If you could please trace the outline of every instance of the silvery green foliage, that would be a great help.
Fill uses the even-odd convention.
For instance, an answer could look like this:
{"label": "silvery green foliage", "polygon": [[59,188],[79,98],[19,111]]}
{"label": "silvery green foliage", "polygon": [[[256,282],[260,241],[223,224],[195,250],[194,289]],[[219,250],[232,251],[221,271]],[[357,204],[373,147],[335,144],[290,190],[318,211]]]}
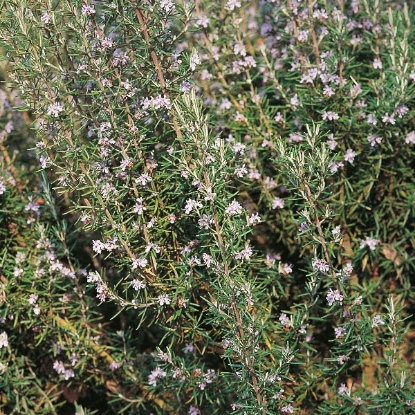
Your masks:
{"label": "silvery green foliage", "polygon": [[0,96],[1,135],[0,216],[5,225],[1,231],[0,342],[1,406],[6,413],[83,413],[272,414],[283,413],[395,414],[413,413],[413,354],[410,319],[413,310],[414,184],[412,169],[415,140],[413,105],[414,80],[413,13],[406,2],[352,1],[195,1],[14,1],[2,2],[0,37],[9,77],[18,94]]}

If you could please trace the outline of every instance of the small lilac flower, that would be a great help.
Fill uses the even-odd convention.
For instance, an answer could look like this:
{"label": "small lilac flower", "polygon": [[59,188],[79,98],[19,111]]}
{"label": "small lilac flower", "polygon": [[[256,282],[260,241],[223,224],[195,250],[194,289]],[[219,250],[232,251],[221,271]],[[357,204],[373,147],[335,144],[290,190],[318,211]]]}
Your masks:
{"label": "small lilac flower", "polygon": [[345,355],[341,355],[337,358],[337,362],[339,365],[343,365],[346,361],[350,360],[350,357],[349,357]]}
{"label": "small lilac flower", "polygon": [[93,248],[92,246],[93,251],[99,254],[101,254],[103,249],[105,249],[105,245],[99,240],[93,240],[92,242],[93,244]]}
{"label": "small lilac flower", "polygon": [[385,323],[385,322],[378,313],[373,319],[372,326],[372,328],[376,328],[380,325],[386,324]]}
{"label": "small lilac flower", "polygon": [[131,285],[132,286],[134,290],[139,291],[137,290],[143,289],[147,286],[146,285],[143,281],[137,279],[133,279],[135,280],[132,280]]}
{"label": "small lilac flower", "polygon": [[325,120],[330,120],[330,121],[334,120],[338,120],[340,118],[338,114],[334,112],[330,111],[324,111],[322,115],[322,119]]}
{"label": "small lilac flower", "polygon": [[344,160],[349,162],[352,163],[354,162],[354,158],[356,157],[356,153],[351,149],[348,149],[346,152],[344,159]]}
{"label": "small lilac flower", "polygon": [[394,125],[395,123],[395,117],[394,119],[393,115],[390,115],[387,113],[386,112],[382,118],[382,122],[386,124],[387,123]]}
{"label": "small lilac flower", "polygon": [[323,259],[314,258],[312,262],[312,264],[313,268],[318,270],[323,273],[327,273],[329,270],[329,266],[325,260]]}
{"label": "small lilac flower", "polygon": [[382,137],[376,136],[372,134],[369,134],[367,138],[368,141],[371,148],[373,148],[375,147],[382,142]]}
{"label": "small lilac flower", "polygon": [[94,14],[96,12],[94,7],[92,6],[87,5],[83,5],[81,11],[82,15],[86,16],[90,16]]}
{"label": "small lilac flower", "polygon": [[196,407],[193,405],[191,405],[188,412],[189,415],[201,415],[201,411]]}
{"label": "small lilac flower", "polygon": [[292,273],[292,264],[281,264],[280,268],[280,272],[281,272],[285,275]]}
{"label": "small lilac flower", "polygon": [[405,141],[406,144],[415,144],[415,131],[413,131],[409,132],[406,136]]}
{"label": "small lilac flower", "polygon": [[118,362],[114,361],[110,363],[109,368],[112,371],[114,371],[120,367],[120,364]]}
{"label": "small lilac flower", "polygon": [[279,320],[283,326],[291,326],[291,321],[285,313],[281,313],[279,317]]}
{"label": "small lilac flower", "polygon": [[243,209],[239,202],[235,201],[232,201],[228,206],[225,211],[228,215],[232,216],[241,214]]}
{"label": "small lilac flower", "polygon": [[0,332],[0,350],[3,347],[8,347],[9,343],[8,340],[8,336],[6,332],[4,330],[1,334]]}
{"label": "small lilac flower", "polygon": [[166,293],[162,295],[159,295],[158,298],[159,305],[168,305],[172,302],[171,301]]}
{"label": "small lilac flower", "polygon": [[195,347],[194,345],[190,343],[186,343],[186,345],[184,349],[183,350],[184,353],[187,354],[193,353],[195,351]]}
{"label": "small lilac flower", "polygon": [[339,302],[341,303],[342,302],[344,298],[340,293],[338,290],[335,290],[329,289],[328,293],[326,297],[329,306],[332,306],[334,302],[338,301]]}
{"label": "small lilac flower", "polygon": [[275,197],[272,202],[272,209],[283,209],[285,204],[284,200],[278,197]]}
{"label": "small lilac flower", "polygon": [[335,330],[335,334],[336,338],[340,338],[344,336],[346,332],[346,330],[347,330],[345,326],[340,326],[342,327],[336,327]]}
{"label": "small lilac flower", "polygon": [[197,52],[195,52],[191,55],[190,62],[190,67],[192,71],[195,71],[197,64],[198,66],[201,62],[200,58]]}
{"label": "small lilac flower", "polygon": [[366,239],[361,241],[360,245],[360,249],[361,249],[367,246],[368,247],[372,250],[375,250],[377,245],[380,241],[375,239],[371,237],[366,237]]}
{"label": "small lilac flower", "polygon": [[374,59],[373,64],[373,68],[376,69],[382,69],[382,65],[383,66],[381,61],[378,59]]}
{"label": "small lilac flower", "polygon": [[203,207],[202,203],[195,200],[189,199],[186,202],[185,210],[186,214],[190,214],[190,212],[194,209],[202,208]]}
{"label": "small lilac flower", "polygon": [[241,2],[238,0],[228,0],[227,5],[226,3],[225,9],[232,11],[236,8],[240,8],[241,6]]}
{"label": "small lilac flower", "polygon": [[246,248],[235,254],[235,259],[242,259],[249,260],[253,253],[252,248],[248,245],[247,244]]}
{"label": "small lilac flower", "polygon": [[49,13],[45,11],[41,17],[41,22],[44,24],[49,24],[51,20],[51,17]]}
{"label": "small lilac flower", "polygon": [[167,376],[167,372],[166,372],[159,367],[158,367],[152,371],[148,377],[148,381],[150,385],[155,386],[157,385],[157,380],[158,378],[162,378]]}
{"label": "small lilac flower", "polygon": [[344,383],[342,383],[338,389],[338,393],[341,395],[345,395],[343,394],[349,395],[350,393],[349,389],[348,389]]}
{"label": "small lilac flower", "polygon": [[281,408],[281,412],[286,413],[293,413],[294,411],[294,409],[291,404],[289,404]]}

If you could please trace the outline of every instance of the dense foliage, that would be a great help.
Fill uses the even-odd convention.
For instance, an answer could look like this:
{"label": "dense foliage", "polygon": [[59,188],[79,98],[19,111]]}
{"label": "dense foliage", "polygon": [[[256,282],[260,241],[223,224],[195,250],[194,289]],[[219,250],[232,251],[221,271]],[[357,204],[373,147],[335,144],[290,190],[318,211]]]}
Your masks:
{"label": "dense foliage", "polygon": [[1,2],[0,27],[1,65],[0,125],[0,413],[13,414],[383,414],[415,413],[414,373],[415,197],[414,155],[415,141],[415,19],[412,2],[380,0],[264,0],[257,2],[242,0],[146,0],[140,1],[10,0]]}

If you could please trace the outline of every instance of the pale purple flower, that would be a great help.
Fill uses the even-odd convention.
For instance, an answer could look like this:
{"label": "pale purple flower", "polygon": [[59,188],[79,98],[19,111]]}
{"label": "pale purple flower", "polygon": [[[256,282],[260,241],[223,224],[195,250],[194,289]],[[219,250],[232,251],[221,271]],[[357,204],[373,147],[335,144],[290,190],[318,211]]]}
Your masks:
{"label": "pale purple flower", "polygon": [[282,123],[284,119],[283,118],[282,114],[279,112],[277,112],[277,114],[274,119],[277,123]]}
{"label": "pale purple flower", "polygon": [[227,5],[226,3],[225,9],[232,11],[236,8],[240,8],[241,6],[241,2],[238,0],[228,0]]}
{"label": "pale purple flower", "polygon": [[51,115],[55,117],[59,117],[60,113],[63,112],[63,104],[59,102],[54,103],[56,104],[50,104],[48,107],[48,115]]}
{"label": "pale purple flower", "polygon": [[323,273],[327,273],[329,270],[329,266],[325,260],[323,259],[314,258],[312,262],[312,264],[313,268],[318,270]]}
{"label": "pale purple flower", "polygon": [[222,110],[229,110],[232,106],[231,100],[230,102],[228,98],[224,98],[221,100],[221,104],[219,105],[219,109]]}
{"label": "pale purple flower", "polygon": [[190,212],[194,209],[202,208],[203,207],[202,203],[192,199],[188,199],[186,202],[185,209],[186,214],[190,214]]}
{"label": "pale purple flower", "polygon": [[340,355],[339,357],[338,355],[337,362],[339,365],[343,365],[346,361],[350,360],[350,357],[345,355]]}
{"label": "pale purple flower", "polygon": [[151,242],[150,242],[146,245],[145,250],[146,253],[150,252],[150,250],[154,250],[156,253],[160,253],[160,247],[158,245]]}
{"label": "pale purple flower", "polygon": [[363,239],[360,244],[360,249],[361,249],[367,246],[368,247],[372,250],[376,250],[375,249],[377,245],[380,241],[375,239],[371,237],[366,237],[364,241]]}
{"label": "pale purple flower", "polygon": [[94,7],[92,6],[87,5],[83,5],[81,11],[82,15],[87,16],[93,15],[96,12]]}
{"label": "pale purple flower", "polygon": [[162,9],[168,14],[174,11],[175,10],[175,6],[172,0],[161,0],[160,4],[160,8]]}
{"label": "pale purple flower", "polygon": [[209,215],[203,214],[201,219],[198,220],[198,223],[201,228],[208,229],[209,227],[213,222],[213,218]]}
{"label": "pale purple flower", "polygon": [[377,124],[377,120],[375,118],[373,114],[368,114],[367,118],[367,122],[370,124],[375,125]]}
{"label": "pale purple flower", "polygon": [[120,366],[120,364],[118,362],[114,361],[110,363],[109,368],[112,372],[113,371],[117,370]]}
{"label": "pale purple flower", "polygon": [[240,178],[247,174],[248,172],[248,171],[245,166],[245,164],[242,165],[244,166],[235,169],[235,173],[238,178]]}
{"label": "pale purple flower", "polygon": [[386,324],[385,323],[385,322],[378,313],[373,319],[372,324],[372,328],[376,328],[380,325]]}
{"label": "pale purple flower", "polygon": [[144,289],[146,286],[145,282],[142,281],[137,279],[135,279],[131,281],[131,285],[133,288],[133,289],[137,291],[141,289]]}
{"label": "pale purple flower", "polygon": [[383,66],[381,61],[380,60],[376,58],[375,60],[374,58],[373,64],[373,68],[376,69],[382,69],[382,65]]}
{"label": "pale purple flower", "polygon": [[296,107],[300,105],[300,102],[298,98],[298,94],[296,94],[290,99],[290,103],[292,107]]}
{"label": "pale purple flower", "polygon": [[201,62],[200,58],[197,52],[195,52],[191,55],[190,62],[190,67],[192,71],[195,71],[197,64],[198,66]]}
{"label": "pale purple flower", "polygon": [[200,26],[204,28],[207,28],[210,22],[210,19],[205,15],[200,15],[197,21],[196,20],[196,25]]}
{"label": "pale purple flower", "polygon": [[374,134],[369,134],[367,138],[368,141],[370,145],[370,147],[374,148],[375,147],[382,142],[382,137],[373,135]]}
{"label": "pale purple flower", "polygon": [[0,179],[0,195],[4,194],[6,190],[6,185],[5,181],[1,178]]}
{"label": "pale purple flower", "polygon": [[108,49],[114,48],[116,45],[114,41],[109,37],[105,37],[101,42],[101,46],[103,50]]}
{"label": "pale purple flower", "polygon": [[332,306],[334,302],[335,302],[337,301],[341,303],[342,302],[344,298],[338,290],[334,290],[330,289],[329,290],[326,297],[329,306]]}
{"label": "pale purple flower", "polygon": [[356,406],[358,406],[362,404],[363,402],[362,398],[360,397],[355,397],[353,400],[353,404]]}
{"label": "pale purple flower", "polygon": [[406,136],[405,141],[406,144],[415,144],[415,131],[413,131],[409,132]]}
{"label": "pale purple flower", "polygon": [[201,411],[196,407],[197,406],[191,405],[188,412],[189,415],[201,415]]}
{"label": "pale purple flower", "polygon": [[344,160],[349,162],[352,163],[354,162],[354,158],[355,158],[357,154],[352,149],[348,149],[346,152],[344,159]]}
{"label": "pale purple flower", "polygon": [[344,166],[345,165],[341,162],[330,162],[329,165],[330,171],[333,173],[337,172],[339,168]]}
{"label": "pale purple flower", "polygon": [[326,9],[316,9],[313,14],[313,18],[314,18],[318,19],[322,21],[328,19],[328,16],[326,11],[324,10]]}
{"label": "pale purple flower", "polygon": [[8,347],[9,343],[8,340],[8,336],[6,332],[4,330],[1,334],[0,332],[0,350],[3,347]]}
{"label": "pale purple flower", "polygon": [[261,222],[261,216],[257,213],[253,214],[252,213],[249,219],[249,224],[253,226],[254,226]]}
{"label": "pale purple flower", "polygon": [[246,51],[245,46],[241,43],[236,43],[234,46],[234,51],[235,55],[247,56],[246,55]]}
{"label": "pale purple flower", "polygon": [[239,252],[238,251],[235,255],[235,259],[242,259],[249,260],[253,253],[252,249],[248,244],[244,249]]}
{"label": "pale purple flower", "polygon": [[349,395],[350,393],[349,389],[347,387],[343,382],[338,389],[338,393],[341,395],[345,395],[343,394]]}
{"label": "pale purple flower", "polygon": [[134,206],[134,212],[140,215],[144,212],[143,211],[147,210],[147,209],[143,204],[143,198],[137,198],[136,203]]}
{"label": "pale purple flower", "polygon": [[294,411],[294,409],[291,404],[289,404],[281,408],[281,412],[286,413],[293,413]]}
{"label": "pale purple flower", "polygon": [[104,243],[103,243],[99,240],[93,240],[92,242],[93,246],[92,248],[94,252],[98,253],[96,254],[101,254],[105,247]]}
{"label": "pale purple flower", "polygon": [[281,263],[280,270],[284,275],[288,275],[288,274],[292,273],[292,264],[282,264]]}
{"label": "pale purple flower", "polygon": [[399,118],[402,118],[409,110],[407,106],[401,105],[403,106],[399,106],[395,111]]}
{"label": "pale purple flower", "polygon": [[387,113],[386,112],[382,118],[382,122],[386,124],[387,123],[394,125],[395,123],[395,119],[392,114],[391,116]]}
{"label": "pale purple flower", "polygon": [[49,13],[45,11],[42,15],[41,18],[41,22],[44,24],[49,24],[51,20],[51,17]]}
{"label": "pale purple flower", "polygon": [[329,98],[330,97],[334,94],[334,91],[332,87],[328,85],[325,85],[323,89],[323,92],[325,96]]}
{"label": "pale purple flower", "polygon": [[119,238],[115,237],[111,239],[108,239],[105,244],[105,249],[109,251],[112,251],[118,248],[118,243],[117,245],[118,239]]}
{"label": "pale purple flower", "polygon": [[140,176],[135,179],[135,181],[138,185],[139,182],[142,186],[146,186],[148,182],[152,181],[152,179],[150,175],[147,172],[140,175]]}
{"label": "pale purple flower", "polygon": [[336,142],[333,134],[330,134],[327,139],[327,144],[332,151],[334,151],[336,148],[338,144]]}
{"label": "pale purple flower", "polygon": [[298,41],[302,43],[306,42],[310,34],[308,30],[302,30],[298,32]]}
{"label": "pale purple flower", "polygon": [[159,305],[169,305],[171,302],[167,294],[163,294],[158,296],[158,301]]}
{"label": "pale purple flower", "polygon": [[336,327],[335,330],[335,334],[336,338],[340,338],[344,336],[346,332],[346,330],[347,330],[345,326],[339,326],[341,327]]}
{"label": "pale purple flower", "polygon": [[347,263],[343,269],[343,273],[348,276],[350,276],[351,275],[353,271],[353,267],[351,263],[349,263],[351,262]]}
{"label": "pale purple flower", "polygon": [[53,369],[59,374],[63,374],[65,373],[65,369],[64,365],[62,361],[55,360],[53,365]]}
{"label": "pale purple flower", "polygon": [[34,294],[30,294],[28,301],[30,305],[35,305],[38,299],[38,295]]}
{"label": "pale purple flower", "polygon": [[194,345],[190,343],[186,343],[186,344],[183,350],[184,353],[187,354],[193,353],[195,351],[195,347]]}
{"label": "pale purple flower", "polygon": [[239,202],[235,201],[232,201],[228,206],[225,211],[228,215],[232,216],[241,214],[243,209]]}
{"label": "pale purple flower", "polygon": [[95,288],[96,288],[97,293],[96,297],[102,302],[105,302],[106,298],[106,288],[104,284],[98,283]]}
{"label": "pale purple flower", "polygon": [[284,313],[281,313],[279,317],[279,319],[280,323],[284,326],[291,326],[291,321],[288,316]]}
{"label": "pale purple flower", "polygon": [[285,201],[282,199],[278,197],[275,197],[272,202],[272,209],[283,209],[285,204]]}
{"label": "pale purple flower", "polygon": [[338,114],[334,112],[330,111],[324,111],[322,115],[322,119],[325,120],[330,120],[330,121],[334,120],[338,120],[340,118]]}
{"label": "pale purple flower", "polygon": [[297,143],[303,141],[303,137],[300,134],[296,133],[290,133],[289,135],[288,142],[290,143],[295,142]]}
{"label": "pale purple flower", "polygon": [[157,385],[157,380],[158,378],[162,378],[167,376],[167,372],[166,372],[159,367],[158,367],[152,371],[148,377],[148,381],[150,385],[155,386]]}

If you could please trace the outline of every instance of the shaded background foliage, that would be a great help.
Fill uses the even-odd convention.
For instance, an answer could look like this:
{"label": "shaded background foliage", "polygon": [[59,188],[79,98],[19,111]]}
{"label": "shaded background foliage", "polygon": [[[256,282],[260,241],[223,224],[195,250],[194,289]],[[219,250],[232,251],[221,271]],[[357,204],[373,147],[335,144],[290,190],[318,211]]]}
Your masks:
{"label": "shaded background foliage", "polygon": [[[3,69],[3,91],[1,97],[1,176],[6,188],[0,196],[1,210],[1,333],[8,333],[1,349],[0,409],[5,413],[208,413],[381,413],[412,413],[414,336],[412,325],[414,306],[414,84],[415,76],[413,14],[411,3],[387,1],[320,2],[310,1],[231,2],[176,3],[172,10],[169,2],[95,2],[90,14],[84,2],[2,2],[1,33],[5,65]],[[230,202],[238,200],[244,208],[242,216],[226,213]],[[343,295],[343,304],[327,305],[329,289]],[[316,258],[326,260],[329,270],[322,272],[311,265]],[[368,236],[379,242],[374,250],[360,245]],[[256,251],[253,257],[242,251],[250,244]],[[185,209],[189,199],[204,205]],[[344,267],[351,261],[354,271],[345,275]],[[146,285],[144,289],[133,288],[136,280]],[[248,222],[258,212],[263,220]],[[159,297],[167,295],[170,302],[163,304]],[[339,225],[339,238],[331,232]]]}

